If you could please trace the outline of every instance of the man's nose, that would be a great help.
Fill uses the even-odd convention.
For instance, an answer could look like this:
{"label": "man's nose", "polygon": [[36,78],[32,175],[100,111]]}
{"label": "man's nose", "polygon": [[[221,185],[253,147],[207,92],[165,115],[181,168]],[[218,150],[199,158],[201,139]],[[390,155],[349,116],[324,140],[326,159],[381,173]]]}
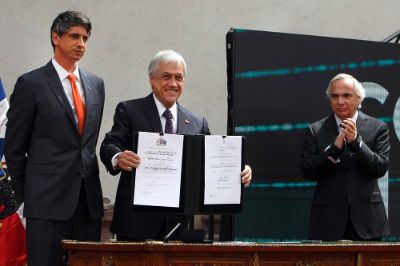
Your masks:
{"label": "man's nose", "polygon": [[79,38],[78,43],[79,46],[83,46],[84,47],[86,43],[85,42],[83,38]]}
{"label": "man's nose", "polygon": [[175,78],[171,78],[169,85],[172,87],[176,87],[177,86],[177,82]]}

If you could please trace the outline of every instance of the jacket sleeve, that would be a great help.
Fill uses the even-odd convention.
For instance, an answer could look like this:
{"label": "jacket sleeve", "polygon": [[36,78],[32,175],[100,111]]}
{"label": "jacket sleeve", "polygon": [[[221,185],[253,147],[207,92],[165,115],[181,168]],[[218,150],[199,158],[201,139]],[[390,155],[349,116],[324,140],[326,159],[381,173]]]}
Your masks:
{"label": "jacket sleeve", "polygon": [[356,140],[353,144],[353,156],[355,161],[368,177],[369,176],[372,178],[379,178],[385,175],[388,170],[389,164],[389,155],[390,149],[389,136],[389,132],[387,124],[383,124],[378,130],[373,143],[370,147],[362,141],[362,136],[359,135]]}
{"label": "jacket sleeve", "polygon": [[114,123],[110,132],[106,133],[105,137],[101,145],[100,151],[100,155],[101,159],[107,170],[113,175],[116,175],[121,171],[113,168],[111,161],[114,155],[127,149],[128,149],[131,136],[129,123],[130,124],[127,110],[126,105],[123,101],[117,105],[114,116]]}
{"label": "jacket sleeve", "polygon": [[330,172],[335,165],[337,158],[341,154],[342,150],[337,149],[333,143],[326,147],[319,147],[317,139],[313,130],[310,126],[306,129],[306,134],[301,156],[300,167],[300,172],[303,178],[307,180],[316,180]]}
{"label": "jacket sleeve", "polygon": [[32,85],[29,85],[27,81],[21,76],[17,81],[10,99],[10,107],[7,113],[7,125],[5,137],[5,144],[4,151],[8,169],[16,196],[19,202],[24,202],[24,197],[25,171],[31,138],[31,134],[33,130],[33,124],[35,120],[36,110],[35,102]]}

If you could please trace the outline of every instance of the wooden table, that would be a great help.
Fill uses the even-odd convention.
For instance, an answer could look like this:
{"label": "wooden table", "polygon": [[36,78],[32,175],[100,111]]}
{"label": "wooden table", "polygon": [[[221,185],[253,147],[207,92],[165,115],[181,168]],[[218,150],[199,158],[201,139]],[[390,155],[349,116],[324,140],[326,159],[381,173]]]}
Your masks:
{"label": "wooden table", "polygon": [[91,242],[63,241],[63,248],[68,251],[69,266],[93,265],[110,266],[123,266],[127,265],[134,266],[138,265],[143,266],[235,266],[243,265],[256,266],[276,265],[283,266],[289,265],[306,266],[334,265],[339,266],[355,265],[360,266],[364,265],[379,266],[400,266],[400,243],[364,242],[353,242],[309,243],[263,243],[241,242],[220,242],[209,244],[164,243],[155,241],[143,242]]}

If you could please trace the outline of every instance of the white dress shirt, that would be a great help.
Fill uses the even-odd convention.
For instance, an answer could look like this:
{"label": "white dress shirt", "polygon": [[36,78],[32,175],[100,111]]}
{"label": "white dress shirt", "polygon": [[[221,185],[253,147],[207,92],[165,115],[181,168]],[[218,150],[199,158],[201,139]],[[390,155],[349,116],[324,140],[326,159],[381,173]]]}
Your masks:
{"label": "white dress shirt", "polygon": [[[166,119],[163,115],[164,111],[167,109],[156,97],[153,92],[153,95],[154,99],[158,112],[159,116],[161,121],[162,127],[163,132],[165,133],[165,129]],[[172,117],[173,127],[173,133],[177,133],[177,118],[178,108],[176,102],[175,102],[173,106],[170,108],[168,109],[171,111],[173,118]]]}
{"label": "white dress shirt", "polygon": [[[67,71],[53,58],[52,61],[54,67],[58,75],[64,90],[66,96],[72,108],[75,120],[78,124],[78,118],[76,113],[75,108],[72,92],[71,84],[68,78],[69,72]],[[85,103],[85,97],[79,73],[78,65],[73,72],[73,73],[76,77],[76,82],[80,96],[81,96],[83,102]]]}

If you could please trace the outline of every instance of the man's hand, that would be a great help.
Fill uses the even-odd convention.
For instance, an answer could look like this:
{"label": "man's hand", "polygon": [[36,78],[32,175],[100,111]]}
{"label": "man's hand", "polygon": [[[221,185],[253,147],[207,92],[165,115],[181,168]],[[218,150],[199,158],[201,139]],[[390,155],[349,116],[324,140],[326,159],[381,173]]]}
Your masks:
{"label": "man's hand", "polygon": [[334,143],[335,146],[340,150],[342,149],[345,143],[345,135],[343,131],[342,132],[342,127],[340,127],[339,134],[336,138],[335,142]]}
{"label": "man's hand", "polygon": [[122,170],[127,171],[129,172],[133,170],[133,168],[137,168],[138,167],[140,163],[140,159],[138,155],[135,153],[131,151],[127,150],[125,150],[118,155],[116,159],[117,161],[117,167]]}
{"label": "man's hand", "polygon": [[244,170],[240,173],[241,178],[242,176],[241,182],[247,187],[249,186],[252,179],[252,170],[250,166],[249,165],[245,165],[245,166]]}
{"label": "man's hand", "polygon": [[352,119],[348,118],[348,119],[343,120],[342,125],[342,129],[340,130],[344,133],[346,141],[349,143],[355,141],[355,140],[357,137],[358,132],[357,131],[356,124]]}

